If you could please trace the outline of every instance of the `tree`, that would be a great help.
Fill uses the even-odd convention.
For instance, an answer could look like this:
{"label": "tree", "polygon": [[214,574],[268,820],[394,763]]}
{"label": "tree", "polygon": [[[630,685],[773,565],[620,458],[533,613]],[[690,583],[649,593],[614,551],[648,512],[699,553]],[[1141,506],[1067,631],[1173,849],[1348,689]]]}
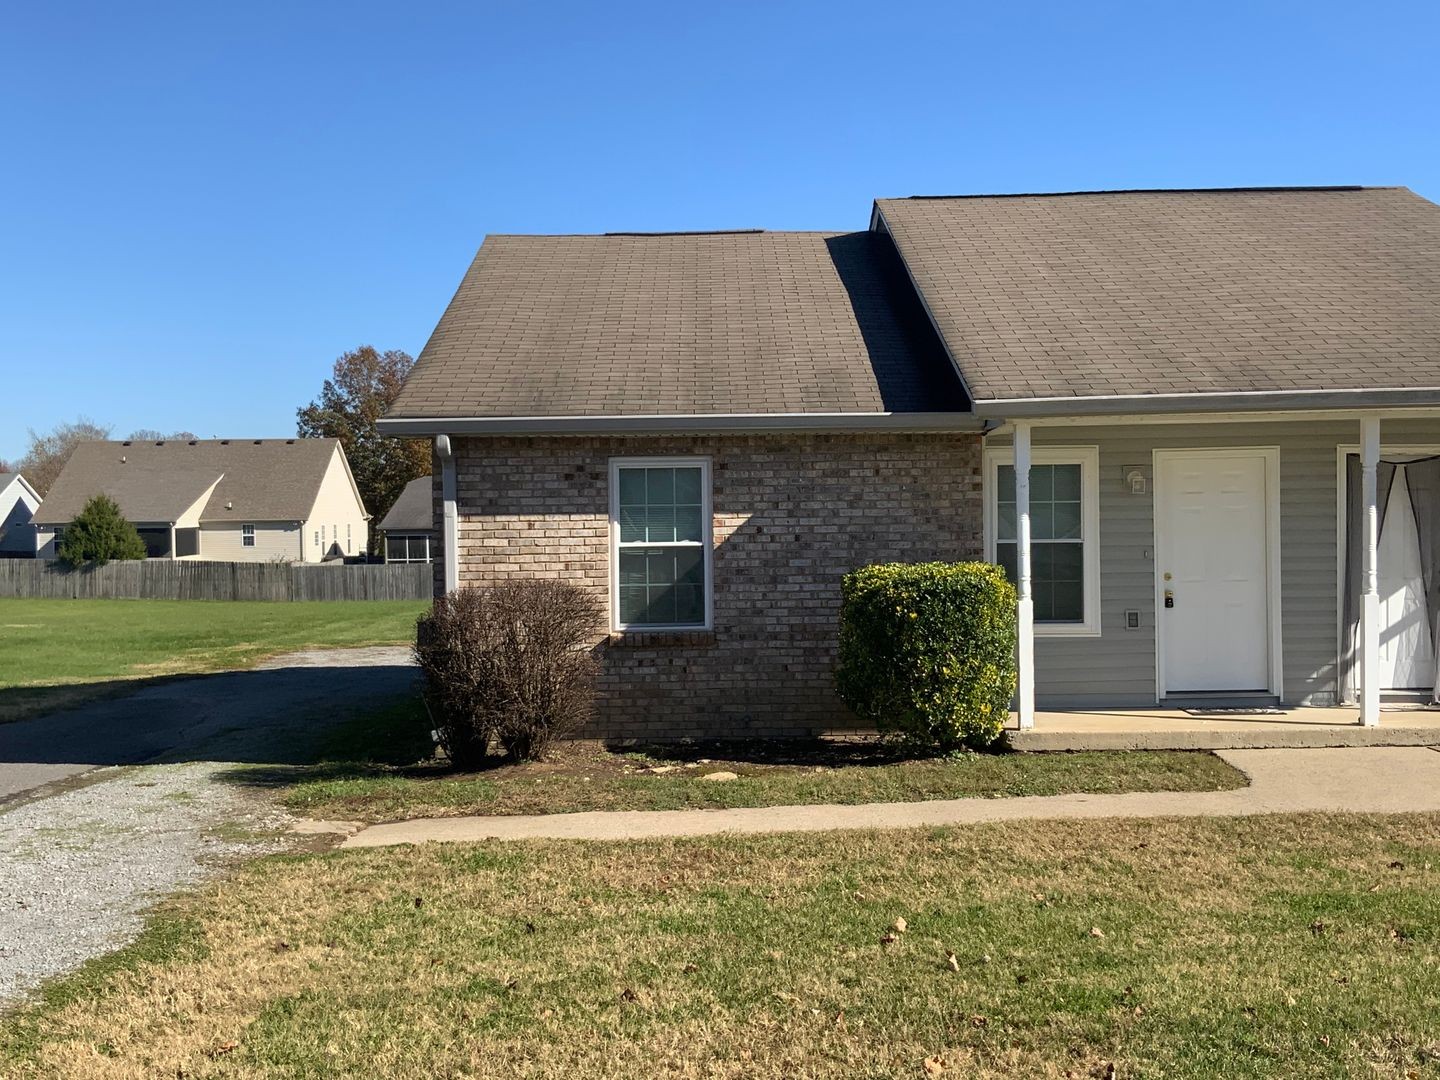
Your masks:
{"label": "tree", "polygon": [[[364,345],[337,358],[330,378],[325,381],[319,398],[297,411],[300,437],[331,437],[341,440],[366,509],[378,520],[391,508],[405,484],[430,472],[430,446],[426,440],[389,438],[378,433],[376,422],[394,401],[415,361],[401,350],[377,351],[373,346]],[[378,543],[378,536],[372,532],[372,543]]]}
{"label": "tree", "polygon": [[146,546],[135,527],[123,516],[117,503],[106,495],[100,494],[90,498],[73,522],[66,526],[57,547],[59,560],[69,565],[102,564],[112,560],[136,560],[147,558]]}
{"label": "tree", "polygon": [[75,447],[83,442],[109,439],[111,429],[82,416],[72,423],[60,424],[50,432],[38,433],[32,429],[28,432],[30,443],[28,451],[18,464],[20,470],[43,499],[64,467]]}
{"label": "tree", "polygon": [[133,442],[187,441],[194,440],[198,437],[194,433],[187,431],[180,431],[166,434],[157,429],[139,429],[129,434],[128,439]]}

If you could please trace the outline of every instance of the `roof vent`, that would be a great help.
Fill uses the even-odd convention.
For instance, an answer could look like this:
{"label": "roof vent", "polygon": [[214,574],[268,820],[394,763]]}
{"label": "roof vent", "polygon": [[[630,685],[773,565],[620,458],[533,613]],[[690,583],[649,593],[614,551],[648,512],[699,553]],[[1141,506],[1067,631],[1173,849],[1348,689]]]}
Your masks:
{"label": "roof vent", "polygon": [[165,440],[159,440],[154,444],[157,446],[161,446],[165,445]]}
{"label": "roof vent", "polygon": [[220,445],[229,445],[231,440],[225,439],[221,439],[223,440],[219,440]]}
{"label": "roof vent", "polygon": [[126,440],[121,443],[122,446],[129,446],[131,445],[131,441],[127,440]]}
{"label": "roof vent", "polygon": [[[127,463],[127,459],[128,460],[126,456],[122,455],[119,461],[123,464]],[[127,444],[124,445],[128,445],[128,442]]]}
{"label": "roof vent", "polygon": [[291,445],[295,444],[296,440],[294,439],[287,439],[286,441],[287,445]]}
{"label": "roof vent", "polygon": [[198,440],[189,440],[188,445],[194,446],[198,444]]}
{"label": "roof vent", "polygon": [[262,440],[256,439],[257,440],[253,440],[253,444],[256,445],[260,445],[262,444]]}

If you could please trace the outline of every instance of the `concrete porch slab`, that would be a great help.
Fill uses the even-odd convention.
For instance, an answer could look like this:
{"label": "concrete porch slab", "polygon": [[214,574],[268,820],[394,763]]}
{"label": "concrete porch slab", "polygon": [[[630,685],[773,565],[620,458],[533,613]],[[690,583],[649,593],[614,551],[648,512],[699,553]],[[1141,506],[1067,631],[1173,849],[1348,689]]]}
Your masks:
{"label": "concrete porch slab", "polygon": [[1354,706],[1286,708],[1280,715],[1231,713],[1221,716],[1197,716],[1185,710],[1160,708],[1083,711],[1037,711],[1033,729],[1018,731],[1013,718],[1005,733],[1012,748],[1024,751],[1199,749],[1203,750],[1375,746],[1440,746],[1440,709],[1386,707],[1376,728],[1361,727]]}

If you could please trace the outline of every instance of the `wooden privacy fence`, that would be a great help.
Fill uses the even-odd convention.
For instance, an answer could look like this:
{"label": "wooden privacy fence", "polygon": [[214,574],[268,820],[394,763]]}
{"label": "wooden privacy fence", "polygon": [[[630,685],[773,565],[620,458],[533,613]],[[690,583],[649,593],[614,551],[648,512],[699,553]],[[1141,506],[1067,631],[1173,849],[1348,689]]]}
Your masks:
{"label": "wooden privacy fence", "polygon": [[292,601],[422,600],[432,597],[433,576],[430,564],[376,564],[328,565],[156,560],[113,562],[102,566],[70,570],[54,562],[38,560],[0,560],[0,597],[75,599],[85,598]]}

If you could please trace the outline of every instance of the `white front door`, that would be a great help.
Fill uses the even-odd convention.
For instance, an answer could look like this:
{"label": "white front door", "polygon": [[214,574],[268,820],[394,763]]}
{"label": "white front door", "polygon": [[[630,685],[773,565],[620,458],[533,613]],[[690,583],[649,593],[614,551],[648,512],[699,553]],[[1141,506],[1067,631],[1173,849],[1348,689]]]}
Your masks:
{"label": "white front door", "polygon": [[1405,466],[1400,464],[1395,471],[1377,551],[1377,565],[1380,602],[1380,646],[1379,665],[1382,689],[1431,689],[1435,684],[1435,656],[1425,594],[1419,538],[1409,493]]}
{"label": "white front door", "polygon": [[1178,452],[1157,453],[1156,544],[1160,623],[1162,692],[1211,691],[1267,691],[1271,686],[1270,655],[1269,504],[1267,456],[1262,451]]}

